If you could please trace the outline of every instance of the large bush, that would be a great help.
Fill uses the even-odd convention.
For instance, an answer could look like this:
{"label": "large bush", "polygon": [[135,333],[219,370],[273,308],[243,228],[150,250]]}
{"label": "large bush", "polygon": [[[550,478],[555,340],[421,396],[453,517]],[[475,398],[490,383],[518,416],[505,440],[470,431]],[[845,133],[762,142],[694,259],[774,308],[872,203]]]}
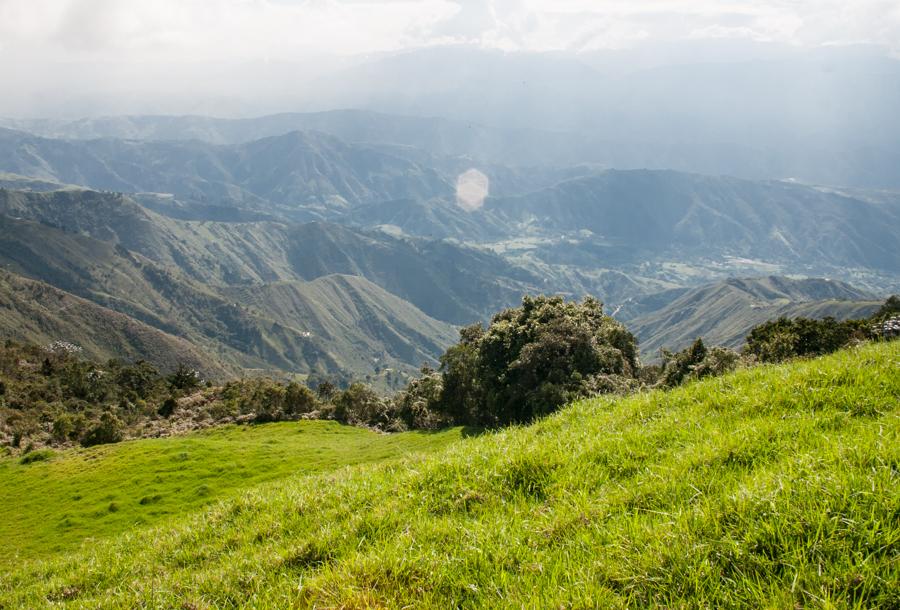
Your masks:
{"label": "large bush", "polygon": [[486,330],[476,326],[463,329],[459,343],[449,349],[442,358],[443,390],[438,408],[459,423],[483,425],[499,425],[514,422],[525,422],[553,411],[570,400],[610,386],[609,378],[633,379],[638,369],[636,340],[621,324],[603,313],[601,302],[589,297],[580,302],[567,302],[561,297],[524,297],[521,307],[508,309],[494,316]]}

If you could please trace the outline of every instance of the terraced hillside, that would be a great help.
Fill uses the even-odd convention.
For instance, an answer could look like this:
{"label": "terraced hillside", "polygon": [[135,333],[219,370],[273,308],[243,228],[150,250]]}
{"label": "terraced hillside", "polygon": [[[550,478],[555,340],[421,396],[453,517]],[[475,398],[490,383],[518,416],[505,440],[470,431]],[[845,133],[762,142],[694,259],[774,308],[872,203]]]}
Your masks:
{"label": "terraced hillside", "polygon": [[543,607],[897,607],[900,603],[900,480],[900,342],[867,345],[815,360],[752,368],[669,391],[582,401],[536,424],[461,441],[434,455],[264,484],[189,517],[12,568],[0,578],[0,605],[7,607],[262,607]]}

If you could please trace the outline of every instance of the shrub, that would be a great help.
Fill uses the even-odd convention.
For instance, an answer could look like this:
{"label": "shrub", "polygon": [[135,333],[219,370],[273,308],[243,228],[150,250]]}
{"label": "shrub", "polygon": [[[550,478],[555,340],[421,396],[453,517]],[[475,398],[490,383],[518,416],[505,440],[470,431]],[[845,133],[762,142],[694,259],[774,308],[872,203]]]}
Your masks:
{"label": "shrub", "polygon": [[285,389],[284,402],[284,412],[289,415],[298,414],[305,414],[315,411],[319,406],[319,402],[314,392],[304,385],[294,382],[290,382]]}
{"label": "shrub", "polygon": [[119,442],[123,437],[123,432],[124,424],[116,415],[109,411],[106,411],[101,414],[98,422],[87,431],[81,442],[84,447]]}
{"label": "shrub", "polygon": [[123,390],[132,394],[138,398],[145,399],[149,397],[156,387],[160,379],[159,372],[151,365],[141,360],[132,365],[123,367],[118,370],[116,376],[116,382]]}
{"label": "shrub", "polygon": [[663,350],[663,362],[658,384],[665,387],[674,387],[689,380],[699,379],[704,377],[721,375],[735,369],[740,359],[739,353],[725,347],[717,346],[708,349],[699,337],[693,344],[681,352],[673,353]]}
{"label": "shrub", "polygon": [[52,426],[52,434],[54,439],[59,442],[64,442],[70,439],[75,431],[75,419],[73,415],[64,412],[59,414],[54,418]]}
{"label": "shrub", "polygon": [[674,387],[681,384],[691,372],[695,366],[700,364],[706,357],[707,350],[701,338],[697,338],[693,344],[681,352],[673,353],[663,350],[662,355],[663,364],[660,383],[667,387]]}
{"label": "shrub", "polygon": [[885,302],[876,313],[872,315],[870,319],[875,322],[882,322],[886,320],[900,316],[900,295],[891,295]]}
{"label": "shrub", "polygon": [[255,413],[255,420],[258,422],[269,422],[278,421],[283,418],[285,401],[285,387],[279,384],[262,382],[257,387],[251,396],[252,412]]}
{"label": "shrub", "polygon": [[158,407],[157,413],[161,416],[165,418],[169,418],[173,414],[177,407],[177,402],[175,398],[170,396]]}
{"label": "shrub", "polygon": [[451,419],[434,409],[440,402],[444,386],[443,378],[440,374],[426,366],[421,369],[421,377],[410,382],[404,390],[394,397],[394,407],[396,415],[407,429],[436,429],[449,425]]}
{"label": "shrub", "polygon": [[740,360],[740,355],[735,351],[725,347],[720,346],[716,346],[708,350],[707,354],[703,361],[694,366],[691,377],[698,379],[710,376],[720,376],[732,371],[737,367]]}
{"label": "shrub", "polygon": [[782,317],[776,320],[764,323],[753,328],[747,337],[745,352],[756,357],[761,362],[780,362],[790,358],[801,356],[816,356],[833,352],[845,346],[855,337],[865,338],[868,334],[863,320],[849,320],[841,322],[829,317],[819,320],[803,318],[790,319]]}
{"label": "shrub", "polygon": [[24,455],[20,460],[21,464],[25,465],[40,461],[46,461],[52,458],[54,454],[53,450],[47,449],[32,451]]}
{"label": "shrub", "polygon": [[167,377],[168,384],[172,389],[179,390],[192,390],[199,386],[201,382],[200,376],[198,371],[191,369],[182,363],[179,364],[175,371]]}
{"label": "shrub", "polygon": [[636,340],[621,324],[603,313],[601,302],[589,297],[580,302],[567,302],[561,297],[524,297],[521,307],[506,310],[494,316],[487,330],[475,325],[462,330],[459,344],[449,349],[442,359],[443,387],[439,408],[458,423],[488,425],[524,422],[553,411],[573,398],[588,395],[593,387],[607,387],[594,381],[598,376],[614,375],[633,379],[638,369]]}

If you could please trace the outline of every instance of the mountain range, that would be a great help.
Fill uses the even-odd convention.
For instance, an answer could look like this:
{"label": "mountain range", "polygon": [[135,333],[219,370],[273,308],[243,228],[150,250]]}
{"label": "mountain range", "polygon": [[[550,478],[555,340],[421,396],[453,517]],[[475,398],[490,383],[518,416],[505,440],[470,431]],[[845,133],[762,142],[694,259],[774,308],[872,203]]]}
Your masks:
{"label": "mountain range", "polygon": [[[540,166],[570,166],[585,162],[623,169],[668,169],[714,175],[727,174],[754,180],[795,179],[805,182],[865,188],[900,188],[897,173],[900,127],[895,110],[900,104],[900,62],[884,53],[841,44],[815,50],[787,49],[766,55],[734,56],[712,48],[685,58],[652,63],[628,53],[511,53],[462,45],[421,49],[357,59],[301,86],[302,93],[292,100],[279,99],[278,107],[307,110],[252,118],[225,119],[202,116],[117,116],[80,119],[6,119],[0,125],[51,137],[86,139],[202,140],[214,144],[239,144],[296,130],[325,132],[351,143],[388,143],[433,151],[439,155],[468,157],[479,163]],[[249,85],[240,89],[257,100],[261,94]],[[292,81],[297,76],[286,71],[277,80]]]}
{"label": "mountain range", "polygon": [[[701,334],[711,342],[737,347],[752,325],[780,315],[855,317],[869,311],[877,299],[900,287],[900,195],[890,192],[658,170],[611,170],[588,164],[525,166],[475,158],[466,152],[480,139],[513,142],[517,127],[462,129],[453,121],[350,111],[288,115],[241,121],[195,117],[130,117],[105,121],[15,123],[16,129],[0,129],[0,263],[5,269],[12,336],[45,342],[53,335],[78,337],[92,356],[133,358],[144,348],[152,362],[170,361],[175,341],[187,342],[185,361],[206,363],[210,376],[242,371],[360,378],[396,371],[395,381],[430,363],[455,339],[457,326],[486,321],[496,311],[518,304],[523,294],[558,293],[574,299],[591,293],[605,301],[607,310],[634,327],[646,359],[663,347],[677,349]],[[490,181],[483,204],[466,210],[457,203],[457,176],[474,167]],[[37,287],[74,309],[35,308],[20,297]],[[103,335],[95,322],[103,318],[121,332]],[[788,274],[834,280],[804,282],[780,277]]]}

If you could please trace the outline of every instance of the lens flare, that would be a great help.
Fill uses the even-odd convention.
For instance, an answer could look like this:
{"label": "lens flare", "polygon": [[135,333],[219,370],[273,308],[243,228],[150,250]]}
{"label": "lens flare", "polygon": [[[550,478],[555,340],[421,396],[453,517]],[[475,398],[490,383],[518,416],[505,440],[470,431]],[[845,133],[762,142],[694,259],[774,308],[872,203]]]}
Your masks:
{"label": "lens flare", "polygon": [[456,195],[457,205],[467,211],[474,211],[482,207],[485,199],[489,193],[489,178],[479,170],[473,168],[464,172],[458,176],[456,184]]}

